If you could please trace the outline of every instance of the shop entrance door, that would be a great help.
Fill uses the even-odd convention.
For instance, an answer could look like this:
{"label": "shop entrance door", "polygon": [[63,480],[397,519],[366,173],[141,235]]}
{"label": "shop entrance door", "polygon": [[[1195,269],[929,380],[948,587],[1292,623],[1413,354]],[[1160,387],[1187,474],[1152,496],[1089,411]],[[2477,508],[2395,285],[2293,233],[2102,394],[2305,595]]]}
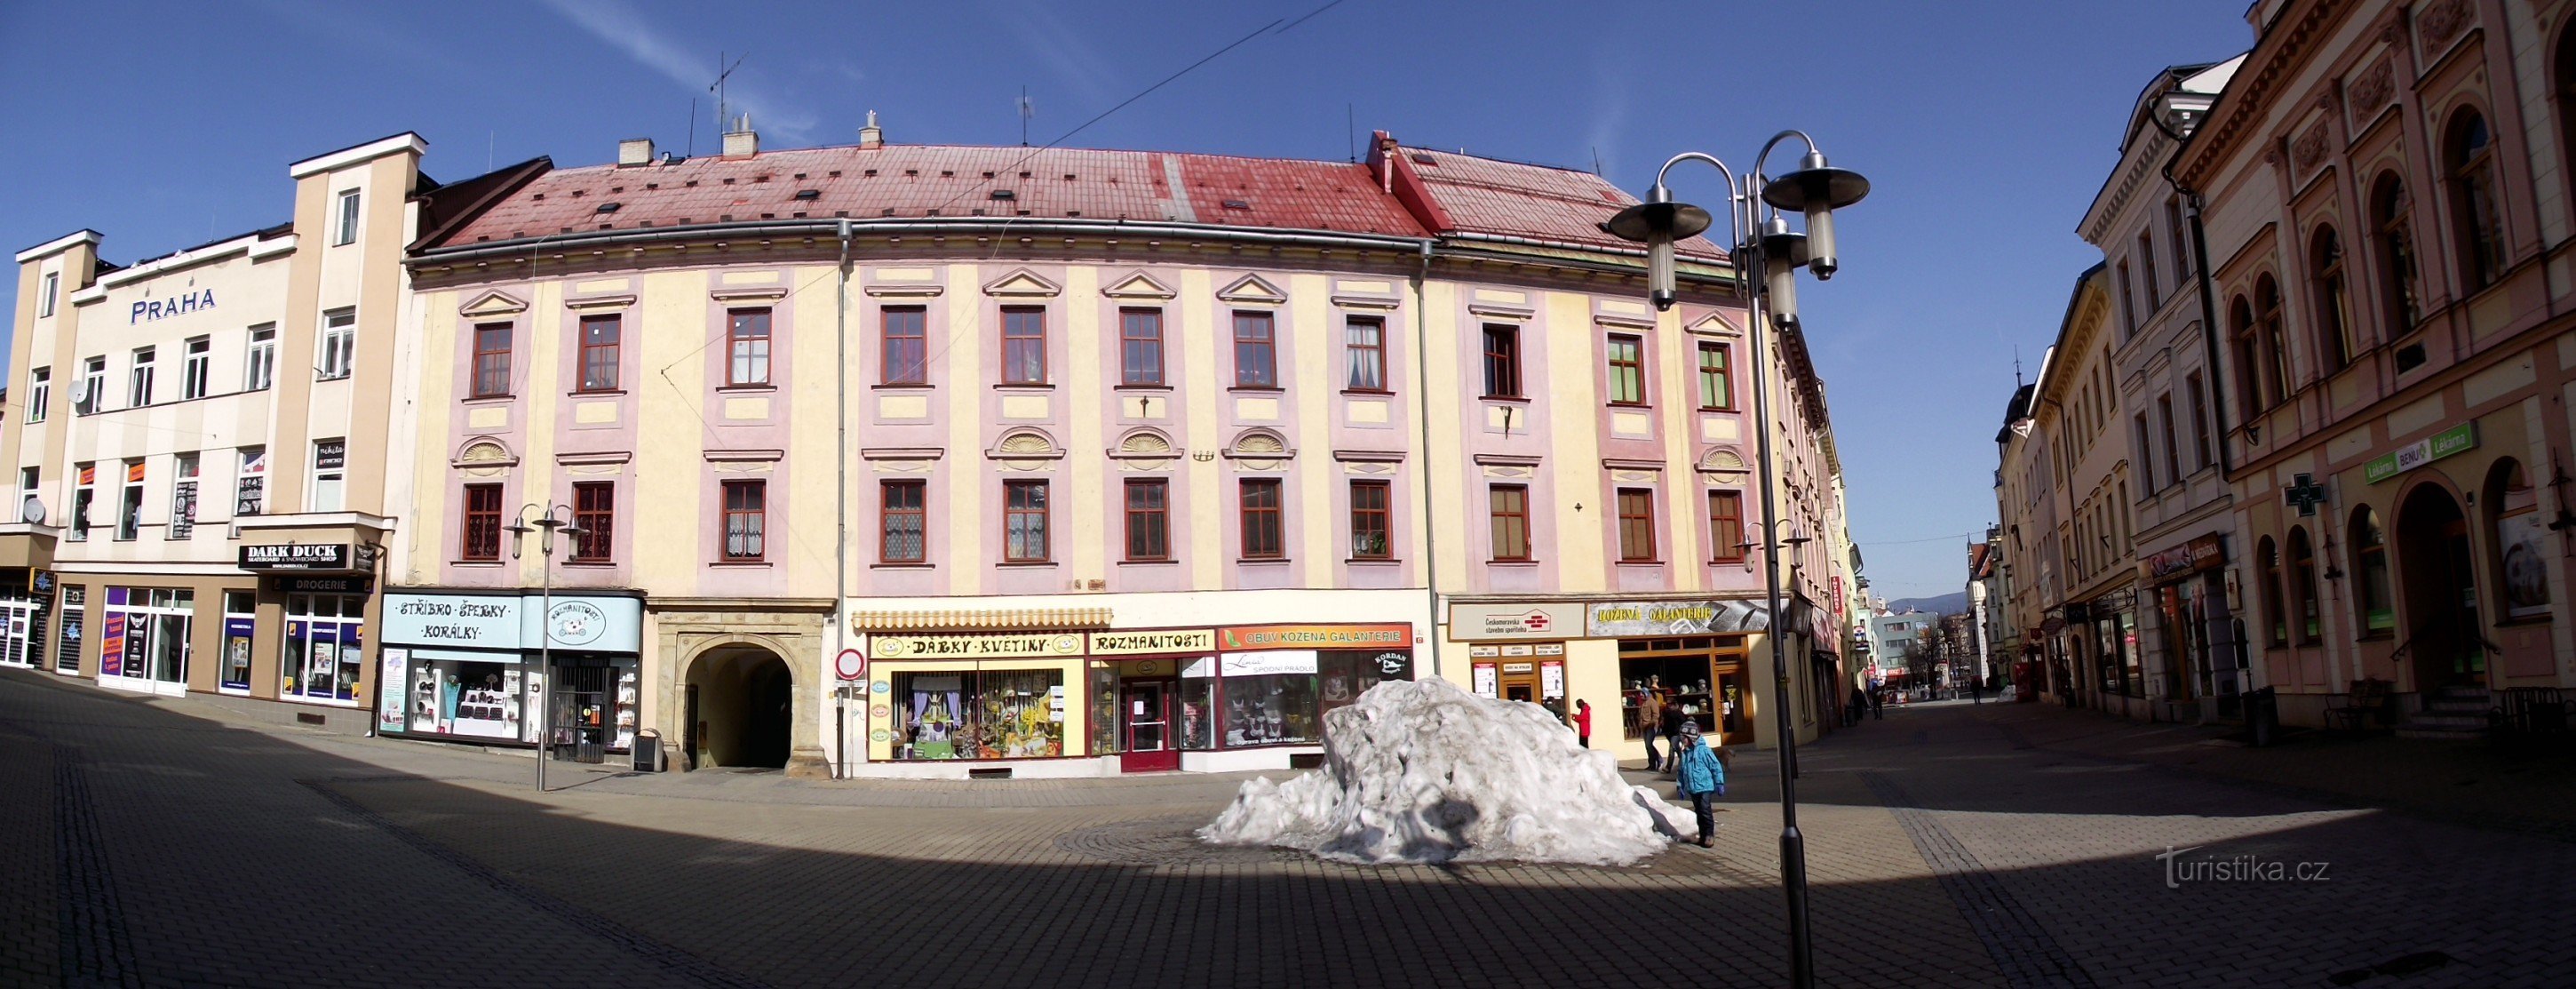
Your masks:
{"label": "shop entrance door", "polygon": [[552,716],[555,735],[554,759],[596,764],[604,762],[607,745],[607,694],[610,669],[598,666],[557,667],[555,680]]}
{"label": "shop entrance door", "polygon": [[2416,690],[2428,692],[2451,686],[2485,686],[2487,657],[2476,584],[2476,571],[2466,521],[2458,503],[2438,485],[2419,485],[2403,502],[2398,515],[2396,568],[2402,579],[2406,637],[2401,650],[2411,657]]}
{"label": "shop entrance door", "polygon": [[1753,740],[1751,721],[1745,706],[1747,677],[1739,664],[1720,663],[1716,668],[1716,696],[1714,701],[1718,708],[1718,737],[1723,744],[1750,744]]}
{"label": "shop entrance door", "polygon": [[0,665],[31,667],[38,663],[38,644],[42,641],[41,606],[27,601],[0,601]]}
{"label": "shop entrance door", "polygon": [[1165,772],[1179,770],[1179,753],[1171,724],[1171,703],[1176,681],[1168,679],[1152,680],[1126,680],[1121,682],[1121,707],[1124,717],[1121,771],[1125,773]]}

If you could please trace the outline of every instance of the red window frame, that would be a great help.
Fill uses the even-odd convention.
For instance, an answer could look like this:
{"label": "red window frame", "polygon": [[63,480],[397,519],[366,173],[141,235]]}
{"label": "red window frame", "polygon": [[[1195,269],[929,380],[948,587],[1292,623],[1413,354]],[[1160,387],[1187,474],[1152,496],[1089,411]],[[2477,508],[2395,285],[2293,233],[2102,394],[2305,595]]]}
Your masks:
{"label": "red window frame", "polygon": [[766,537],[766,493],[764,480],[729,480],[721,482],[723,524],[720,534],[719,559],[726,562],[759,562],[765,559]]}
{"label": "red window frame", "polygon": [[[726,381],[729,386],[757,386],[770,384],[774,354],[770,308],[728,310],[726,364]],[[750,349],[755,346],[758,352],[756,372],[746,373],[745,363]]]}
{"label": "red window frame", "polygon": [[881,349],[880,372],[882,384],[927,384],[926,307],[886,307],[881,312]]}
{"label": "red window frame", "polygon": [[499,560],[500,551],[501,519],[503,509],[503,486],[499,484],[470,484],[464,486],[463,523],[460,528],[459,558],[466,561],[487,562]]}
{"label": "red window frame", "polygon": [[580,320],[578,346],[579,358],[577,392],[608,392],[618,390],[621,384],[622,322],[618,314],[586,315]]}
{"label": "red window frame", "polygon": [[606,563],[612,561],[615,526],[615,483],[607,481],[572,483],[574,525],[582,531],[573,541],[570,561],[580,563]]}
{"label": "red window frame", "polygon": [[1002,321],[1001,350],[1001,383],[1007,385],[1043,385],[1048,383],[1048,370],[1045,310],[1041,307],[1006,307],[1001,310]]}
{"label": "red window frame", "polygon": [[1285,558],[1284,523],[1282,512],[1282,481],[1270,478],[1247,478],[1239,481],[1239,540],[1242,560],[1276,560]]}
{"label": "red window frame", "polygon": [[1355,480],[1350,487],[1351,537],[1351,557],[1356,560],[1388,560],[1393,558],[1391,539],[1391,483],[1383,480]]}
{"label": "red window frame", "polygon": [[1491,559],[1500,562],[1526,562],[1531,559],[1532,543],[1528,518],[1528,487],[1524,485],[1491,485],[1489,489],[1489,512],[1491,519]]}
{"label": "red window frame", "polygon": [[[1161,309],[1121,309],[1120,314],[1120,352],[1121,384],[1131,386],[1161,386],[1166,384],[1163,313]],[[1150,353],[1150,363],[1139,359]]]}
{"label": "red window frame", "polygon": [[[1345,342],[1349,355],[1346,359],[1346,391],[1380,394],[1391,392],[1386,359],[1385,324],[1381,318],[1354,316],[1346,320]],[[1365,384],[1355,380],[1361,367],[1367,367],[1377,384]],[[1364,327],[1369,333],[1369,342],[1362,342],[1359,333]]]}
{"label": "red window frame", "polygon": [[1519,327],[1511,324],[1485,324],[1482,329],[1484,365],[1484,398],[1524,398],[1519,353]]}
{"label": "red window frame", "polygon": [[1619,532],[1620,563],[1648,563],[1657,562],[1652,490],[1640,488],[1620,488],[1614,493]]}
{"label": "red window frame", "polygon": [[[1645,406],[1647,401],[1644,340],[1639,335],[1613,334],[1607,338],[1609,404],[1623,406]],[[1628,359],[1622,359],[1622,347],[1628,348]]]}
{"label": "red window frame", "polygon": [[[880,485],[880,533],[879,562],[889,564],[917,564],[927,562],[926,482],[919,480],[886,480]],[[898,546],[899,522],[908,522],[911,546]]]}
{"label": "red window frame", "polygon": [[1126,562],[1165,562],[1170,560],[1168,482],[1163,479],[1127,479],[1123,487],[1124,545]]}
{"label": "red window frame", "polygon": [[[1049,482],[1042,480],[1013,480],[1004,482],[1005,493],[1003,545],[1005,563],[1042,563],[1051,561],[1051,539],[1048,531],[1049,511]],[[1023,534],[1019,545],[1015,548],[1010,536],[1015,529]]]}
{"label": "red window frame", "polygon": [[1241,388],[1279,388],[1279,377],[1276,362],[1276,328],[1273,313],[1257,311],[1238,311],[1233,313],[1233,326],[1235,386]]}
{"label": "red window frame", "polygon": [[1703,342],[1698,345],[1699,372],[1702,396],[1700,408],[1704,411],[1730,411],[1734,410],[1731,374],[1731,354],[1727,344],[1718,342]]}
{"label": "red window frame", "polygon": [[478,323],[474,329],[471,398],[507,397],[510,393],[510,364],[513,323]]}
{"label": "red window frame", "polygon": [[1712,491],[1708,493],[1712,544],[1712,563],[1741,563],[1746,559],[1747,549],[1743,526],[1742,493],[1735,491]]}

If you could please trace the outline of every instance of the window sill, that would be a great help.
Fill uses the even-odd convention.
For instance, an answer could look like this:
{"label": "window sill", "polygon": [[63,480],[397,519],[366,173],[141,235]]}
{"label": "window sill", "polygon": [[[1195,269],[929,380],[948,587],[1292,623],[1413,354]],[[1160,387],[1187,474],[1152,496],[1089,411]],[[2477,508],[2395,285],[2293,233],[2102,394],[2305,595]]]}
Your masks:
{"label": "window sill", "polygon": [[2550,615],[2540,615],[2526,618],[2497,620],[2494,624],[2498,627],[2546,626],[2554,621],[2554,617]]}
{"label": "window sill", "polygon": [[1617,561],[1615,565],[1644,568],[1658,568],[1665,565],[1665,561],[1658,559],[1622,559]]}
{"label": "window sill", "polygon": [[761,560],[721,560],[708,562],[707,566],[714,568],[729,569],[764,569],[772,566],[771,561]]}
{"label": "window sill", "polygon": [[1695,410],[1702,413],[1718,414],[1733,413],[1740,411],[1730,407],[1717,407],[1701,406]]}
{"label": "window sill", "polygon": [[932,383],[925,381],[919,382],[881,382],[870,387],[877,390],[922,391],[936,390]]}
{"label": "window sill", "polygon": [[627,394],[627,390],[620,388],[611,388],[609,389],[578,389],[568,393],[570,397],[581,398],[621,397]]}
{"label": "window sill", "polygon": [[1357,397],[1392,397],[1395,393],[1390,389],[1346,388],[1340,391],[1342,395]]}
{"label": "window sill", "polygon": [[314,380],[317,382],[322,382],[346,380],[353,376],[349,373],[343,373],[339,374],[317,374]]}
{"label": "window sill", "polygon": [[1146,560],[1130,559],[1117,561],[1119,566],[1177,566],[1181,561],[1174,559],[1152,559]]}
{"label": "window sill", "polygon": [[937,569],[935,565],[925,562],[880,562],[869,565],[870,569],[881,570],[908,570],[925,571]]}
{"label": "window sill", "polygon": [[1113,391],[1132,392],[1152,392],[1169,393],[1174,391],[1174,386],[1167,384],[1146,384],[1124,383],[1113,386]]}
{"label": "window sill", "polygon": [[2360,635],[2356,641],[2365,642],[2385,642],[2394,640],[2394,634],[2390,631]]}
{"label": "window sill", "polygon": [[1649,410],[1653,408],[1652,404],[1644,402],[1632,402],[1610,401],[1605,404],[1613,409]]}
{"label": "window sill", "polygon": [[1527,405],[1533,400],[1524,396],[1500,395],[1483,395],[1480,400],[1490,402],[1500,402]]}
{"label": "window sill", "polygon": [[1518,568],[1538,566],[1542,562],[1535,559],[1495,559],[1487,561],[1489,566],[1511,567]]}
{"label": "window sill", "polygon": [[759,383],[750,384],[728,384],[715,386],[714,390],[719,393],[728,394],[747,394],[770,393],[776,391],[778,387],[773,384]]}
{"label": "window sill", "polygon": [[470,560],[459,559],[448,561],[451,566],[482,569],[501,569],[505,564],[498,560]]}
{"label": "window sill", "polygon": [[461,404],[469,405],[484,404],[505,404],[515,400],[515,395],[504,393],[502,394],[474,395],[461,400]]}
{"label": "window sill", "polygon": [[1028,560],[1024,561],[1005,561],[995,564],[998,567],[1009,569],[1049,569],[1054,568],[1058,565],[1056,561],[1048,560]]}
{"label": "window sill", "polygon": [[1284,387],[1273,385],[1248,385],[1238,384],[1225,389],[1229,393],[1278,394],[1286,391]]}
{"label": "window sill", "polygon": [[997,391],[1053,392],[1057,386],[1051,382],[1000,382],[990,386]]}
{"label": "window sill", "polygon": [[1356,566],[1368,566],[1391,567],[1400,565],[1402,561],[1392,558],[1360,558],[1354,557],[1343,560],[1345,564]]}
{"label": "window sill", "polygon": [[1749,560],[1749,556],[1729,559],[1717,559],[1709,561],[1709,565],[1714,566],[1740,566],[1746,564]]}
{"label": "window sill", "polygon": [[1240,565],[1251,566],[1281,566],[1293,562],[1291,558],[1284,557],[1238,558],[1235,562]]}
{"label": "window sill", "polygon": [[612,559],[572,560],[568,559],[561,565],[567,568],[580,569],[612,569],[618,564]]}

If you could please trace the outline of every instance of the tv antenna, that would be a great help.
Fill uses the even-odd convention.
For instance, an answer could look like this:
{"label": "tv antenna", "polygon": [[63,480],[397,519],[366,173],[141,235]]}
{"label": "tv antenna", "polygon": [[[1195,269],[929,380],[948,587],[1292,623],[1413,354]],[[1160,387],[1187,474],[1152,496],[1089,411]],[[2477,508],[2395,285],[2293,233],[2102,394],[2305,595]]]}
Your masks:
{"label": "tv antenna", "polygon": [[1029,146],[1029,127],[1035,112],[1033,101],[1027,92],[1027,88],[1024,84],[1016,103],[1016,111],[1019,118],[1022,134],[1021,146],[1025,147]]}
{"label": "tv antenna", "polygon": [[718,62],[719,71],[709,90],[717,94],[719,133],[724,133],[729,121],[725,92],[728,78],[748,56],[735,57],[729,65],[725,60],[725,54],[720,50]]}

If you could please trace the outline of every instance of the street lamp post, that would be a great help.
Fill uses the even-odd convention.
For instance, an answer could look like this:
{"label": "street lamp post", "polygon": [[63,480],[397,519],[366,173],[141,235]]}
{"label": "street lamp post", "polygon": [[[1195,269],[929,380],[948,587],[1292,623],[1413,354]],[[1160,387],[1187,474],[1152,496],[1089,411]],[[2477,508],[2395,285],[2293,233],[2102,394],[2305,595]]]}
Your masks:
{"label": "street lamp post", "polygon": [[[1648,245],[1649,298],[1658,310],[1668,310],[1678,301],[1674,244],[1710,229],[1714,219],[1706,209],[1673,200],[1664,175],[1687,159],[1714,166],[1727,180],[1731,257],[1747,301],[1766,585],[1766,623],[1774,668],[1783,827],[1779,842],[1790,941],[1792,986],[1809,989],[1815,980],[1803,837],[1797,824],[1795,746],[1780,600],[1779,552],[1764,321],[1781,334],[1798,328],[1794,274],[1802,266],[1824,281],[1840,268],[1832,211],[1859,202],[1870,190],[1866,178],[1829,165],[1810,137],[1792,129],[1773,136],[1756,157],[1753,170],[1741,176],[1716,157],[1695,151],[1676,155],[1662,166],[1643,203],[1627,208],[1601,226],[1612,235]],[[1769,153],[1792,137],[1807,147],[1797,169],[1772,180],[1763,171]],[[1805,233],[1792,233],[1782,212],[1803,212]]]}
{"label": "street lamp post", "polygon": [[[573,510],[569,506],[528,504],[523,506],[513,524],[505,529],[513,534],[512,559],[520,560],[526,536],[533,532],[542,532],[541,542],[540,679],[541,696],[536,699],[536,718],[539,741],[536,763],[536,787],[542,794],[546,789],[545,774],[551,751],[551,701],[556,686],[552,678],[551,657],[551,565],[557,535],[577,539],[587,532],[572,523]],[[528,514],[540,511],[539,517],[530,522]],[[563,518],[556,517],[559,509]]]}

